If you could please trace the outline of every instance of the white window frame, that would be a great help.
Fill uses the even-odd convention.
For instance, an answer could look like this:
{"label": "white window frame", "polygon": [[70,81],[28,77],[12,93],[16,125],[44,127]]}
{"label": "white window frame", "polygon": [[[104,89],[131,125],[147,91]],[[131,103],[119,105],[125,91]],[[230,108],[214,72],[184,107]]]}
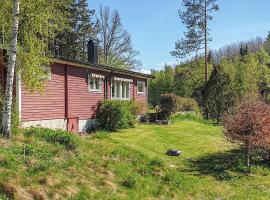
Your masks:
{"label": "white window frame", "polygon": [[[146,91],[146,85],[144,81],[137,81],[137,94],[141,95],[145,95]],[[139,84],[142,84],[143,86],[143,92],[139,92]]]}
{"label": "white window frame", "polygon": [[[131,83],[134,81],[130,79],[119,78],[115,77],[116,78],[111,79],[111,99],[116,100],[125,100],[129,101],[131,96]],[[119,91],[119,97],[116,96],[118,96],[117,94],[118,92],[116,91]],[[114,88],[114,96],[113,93],[113,86]],[[119,87],[119,88],[117,87],[118,85]],[[128,92],[127,90],[128,88]]]}
{"label": "white window frame", "polygon": [[[105,77],[101,75],[95,74],[88,74],[88,91],[92,93],[102,93],[103,80]],[[94,88],[91,88],[91,79],[92,79],[94,84]],[[99,82],[98,83],[99,88],[97,90],[97,84],[95,83]],[[97,80],[99,81],[96,81]]]}

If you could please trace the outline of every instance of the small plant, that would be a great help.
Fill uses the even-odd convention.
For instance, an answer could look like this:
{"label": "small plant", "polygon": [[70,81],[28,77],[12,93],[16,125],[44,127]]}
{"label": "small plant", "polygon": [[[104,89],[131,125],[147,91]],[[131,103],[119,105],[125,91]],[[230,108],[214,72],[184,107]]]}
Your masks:
{"label": "small plant", "polygon": [[134,127],[136,119],[136,110],[135,106],[133,102],[121,101],[116,101],[106,100],[102,102],[101,103],[98,110],[97,119],[100,128],[109,131],[115,131],[119,129]]}
{"label": "small plant", "polygon": [[250,102],[244,102],[236,107],[234,114],[226,114],[223,120],[224,132],[225,135],[229,141],[234,142],[241,143],[245,149],[246,152],[247,166],[250,170],[250,158],[253,150],[257,148],[270,148],[270,106],[260,101],[254,101]]}
{"label": "small plant", "polygon": [[138,177],[135,175],[130,175],[132,176],[128,176],[123,180],[122,185],[122,186],[130,189],[135,187],[138,181]]}
{"label": "small plant", "polygon": [[152,166],[159,167],[163,167],[164,165],[164,161],[161,159],[157,157],[153,159],[152,159],[149,164]]}
{"label": "small plant", "polygon": [[74,150],[76,149],[78,145],[78,141],[75,135],[71,133],[65,131],[59,130],[53,130],[45,128],[37,128],[31,127],[33,128],[25,129],[24,134],[26,136],[33,136],[41,138],[46,140],[47,142],[52,143],[57,143],[64,146],[67,150]]}

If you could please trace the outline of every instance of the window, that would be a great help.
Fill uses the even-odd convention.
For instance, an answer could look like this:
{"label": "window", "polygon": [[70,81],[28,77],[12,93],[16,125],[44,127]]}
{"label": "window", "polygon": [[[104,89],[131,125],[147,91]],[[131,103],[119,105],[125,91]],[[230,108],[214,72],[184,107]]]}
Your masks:
{"label": "window", "polygon": [[137,93],[140,94],[145,94],[145,82],[142,81],[138,81],[137,84]]}
{"label": "window", "polygon": [[130,82],[132,82],[132,80],[128,79],[117,78],[113,78],[111,84],[111,95],[112,99],[125,100],[129,100],[130,98]]}
{"label": "window", "polygon": [[104,77],[104,76],[93,74],[89,74],[88,77],[88,87],[90,92],[96,92],[101,93],[102,91],[102,84]]}

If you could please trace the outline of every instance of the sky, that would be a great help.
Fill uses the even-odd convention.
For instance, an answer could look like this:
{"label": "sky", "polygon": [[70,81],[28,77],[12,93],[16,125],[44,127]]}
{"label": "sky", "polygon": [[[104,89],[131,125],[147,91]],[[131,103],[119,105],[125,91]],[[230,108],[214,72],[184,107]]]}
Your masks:
{"label": "sky", "polygon": [[[183,37],[183,33],[185,29],[178,15],[178,11],[182,6],[182,0],[88,0],[90,9],[94,9],[98,10],[99,5],[108,6],[112,9],[116,9],[119,11],[124,28],[131,34],[134,48],[140,52],[139,58],[142,62],[142,68],[146,70],[155,69],[162,69],[165,64],[174,64],[180,61],[169,54],[174,48],[175,42]],[[214,18],[210,25],[212,40],[209,45],[211,50],[217,49],[231,43],[254,38],[258,36],[265,38],[270,30],[270,0],[218,0],[220,10],[214,14]]]}

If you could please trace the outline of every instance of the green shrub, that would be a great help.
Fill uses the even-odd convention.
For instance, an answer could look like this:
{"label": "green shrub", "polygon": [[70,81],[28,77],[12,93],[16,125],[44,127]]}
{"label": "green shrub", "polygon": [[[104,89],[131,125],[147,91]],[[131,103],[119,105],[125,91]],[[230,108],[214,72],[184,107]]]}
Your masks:
{"label": "green shrub", "polygon": [[198,104],[194,99],[190,98],[181,97],[174,94],[165,94],[161,96],[161,101],[159,106],[159,110],[160,116],[164,116],[167,118],[171,116],[173,114],[179,112],[191,112],[191,111],[199,114],[200,113],[200,109]]}
{"label": "green shrub", "polygon": [[180,97],[178,95],[177,100],[177,111],[180,112],[188,112],[192,111],[196,113],[200,113],[200,109],[198,104],[194,99],[190,98]]}
{"label": "green shrub", "polygon": [[71,133],[65,131],[59,130],[53,130],[46,128],[37,128],[31,127],[33,128],[25,129],[24,131],[24,135],[27,136],[33,136],[41,138],[46,140],[47,142],[55,144],[57,143],[64,146],[67,150],[74,150],[76,149],[78,145],[78,141],[75,135]]}
{"label": "green shrub", "polygon": [[134,127],[136,119],[136,110],[134,102],[124,101],[104,100],[106,101],[102,101],[99,107],[97,117],[98,124],[100,128],[109,131],[115,131],[119,129]]}

